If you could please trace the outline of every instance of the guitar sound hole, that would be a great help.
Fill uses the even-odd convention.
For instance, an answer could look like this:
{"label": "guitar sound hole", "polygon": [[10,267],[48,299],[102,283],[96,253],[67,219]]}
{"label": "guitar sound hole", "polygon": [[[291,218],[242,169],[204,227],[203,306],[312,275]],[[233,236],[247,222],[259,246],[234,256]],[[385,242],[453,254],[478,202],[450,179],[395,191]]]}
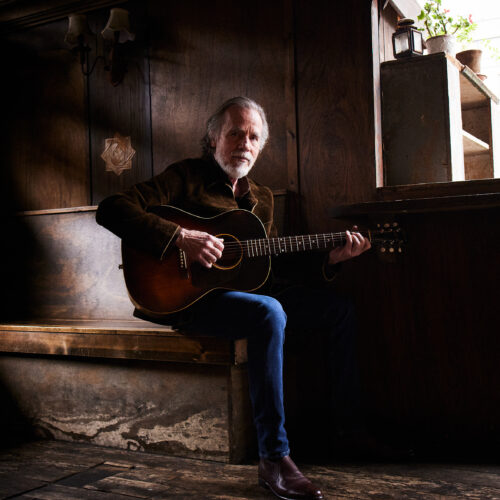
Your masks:
{"label": "guitar sound hole", "polygon": [[223,253],[221,258],[217,260],[213,267],[224,270],[225,269],[231,269],[237,266],[241,262],[243,255],[243,250],[241,244],[237,238],[232,235],[228,234],[220,234],[215,237],[224,239],[224,248]]}

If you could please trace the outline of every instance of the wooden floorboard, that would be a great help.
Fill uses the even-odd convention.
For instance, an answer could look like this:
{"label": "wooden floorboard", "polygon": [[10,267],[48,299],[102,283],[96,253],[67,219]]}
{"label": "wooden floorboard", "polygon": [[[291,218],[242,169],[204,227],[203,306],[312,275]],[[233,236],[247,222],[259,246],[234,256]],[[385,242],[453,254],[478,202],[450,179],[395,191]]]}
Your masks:
{"label": "wooden floorboard", "polygon": [[[256,484],[256,465],[233,465],[207,461],[195,460],[54,441],[39,441],[0,451],[0,499],[85,500],[182,499],[241,499],[262,500],[275,498]],[[334,463],[327,465],[301,465],[302,470],[320,486],[328,499],[367,499],[388,500],[393,499],[438,500],[455,499],[500,500],[500,465],[493,464],[463,463]]]}

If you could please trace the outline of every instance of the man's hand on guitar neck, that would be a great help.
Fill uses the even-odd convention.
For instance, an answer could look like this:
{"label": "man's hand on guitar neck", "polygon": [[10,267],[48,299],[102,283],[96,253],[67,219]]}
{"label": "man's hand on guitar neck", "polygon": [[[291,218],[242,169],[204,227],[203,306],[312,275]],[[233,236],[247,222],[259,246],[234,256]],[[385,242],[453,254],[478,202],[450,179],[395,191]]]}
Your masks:
{"label": "man's hand on guitar neck", "polygon": [[371,248],[371,244],[368,238],[363,237],[357,230],[357,226],[353,226],[353,232],[346,231],[346,242],[344,246],[336,247],[329,252],[328,265],[334,265],[357,256]]}
{"label": "man's hand on guitar neck", "polygon": [[175,242],[176,246],[185,252],[188,262],[197,262],[205,267],[210,268],[222,256],[222,252],[224,248],[223,240],[215,237],[205,232],[181,228],[178,236]]}

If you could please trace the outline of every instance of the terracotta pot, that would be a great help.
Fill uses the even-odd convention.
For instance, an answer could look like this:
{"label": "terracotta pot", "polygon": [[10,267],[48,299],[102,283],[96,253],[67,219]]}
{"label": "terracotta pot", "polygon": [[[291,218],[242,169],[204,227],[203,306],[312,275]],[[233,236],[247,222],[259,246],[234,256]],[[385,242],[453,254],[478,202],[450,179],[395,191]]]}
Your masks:
{"label": "terracotta pot", "polygon": [[454,56],[456,52],[456,48],[455,47],[456,43],[454,35],[444,34],[446,35],[440,35],[426,39],[426,46],[428,54],[443,52],[447,52],[449,54]]}
{"label": "terracotta pot", "polygon": [[478,49],[471,49],[460,52],[456,54],[456,58],[463,64],[469,67],[473,71],[477,74],[481,72],[481,64],[482,50]]}

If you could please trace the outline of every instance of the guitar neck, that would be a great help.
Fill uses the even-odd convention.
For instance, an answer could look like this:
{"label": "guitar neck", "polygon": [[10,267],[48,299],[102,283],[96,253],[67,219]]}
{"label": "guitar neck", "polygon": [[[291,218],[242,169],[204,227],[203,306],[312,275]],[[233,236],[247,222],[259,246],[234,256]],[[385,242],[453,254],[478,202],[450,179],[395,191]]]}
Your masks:
{"label": "guitar neck", "polygon": [[[278,255],[286,253],[299,252],[314,250],[320,250],[332,248],[335,246],[343,246],[347,240],[346,232],[339,232],[337,233],[329,233],[306,235],[244,240],[239,242],[242,246],[245,257],[256,257],[274,255]],[[370,239],[370,233],[366,235]]]}

